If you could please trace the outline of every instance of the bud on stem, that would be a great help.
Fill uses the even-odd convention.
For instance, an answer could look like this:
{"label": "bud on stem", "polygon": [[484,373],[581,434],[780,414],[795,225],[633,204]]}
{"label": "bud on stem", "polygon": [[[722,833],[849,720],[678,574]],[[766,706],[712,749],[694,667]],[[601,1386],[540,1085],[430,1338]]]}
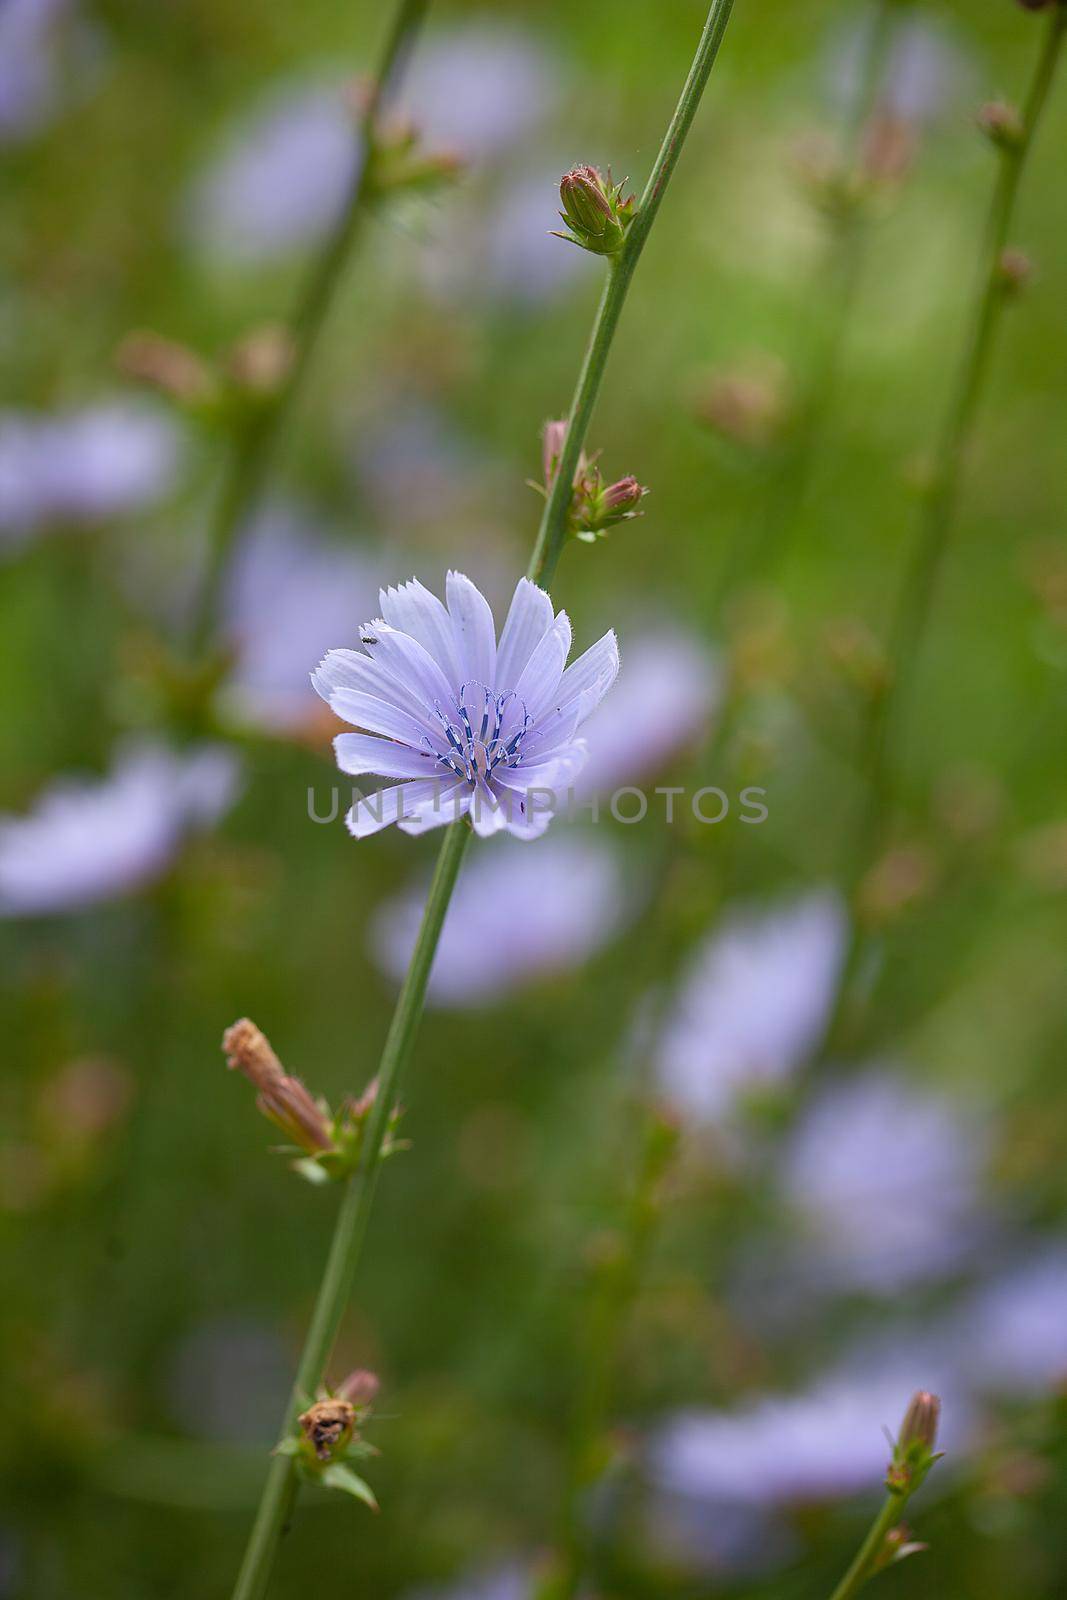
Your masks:
{"label": "bud on stem", "polygon": [[229,1069],[241,1072],[257,1089],[257,1105],[260,1111],[286,1133],[296,1144],[312,1155],[331,1148],[333,1141],[326,1115],[299,1079],[287,1075],[266,1037],[250,1019],[242,1018],[225,1031],[222,1043]]}

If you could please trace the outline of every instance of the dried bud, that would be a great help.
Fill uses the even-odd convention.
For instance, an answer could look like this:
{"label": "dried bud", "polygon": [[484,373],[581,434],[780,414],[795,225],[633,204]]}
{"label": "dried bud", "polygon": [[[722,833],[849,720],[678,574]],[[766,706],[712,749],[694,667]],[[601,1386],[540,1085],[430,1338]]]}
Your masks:
{"label": "dried bud", "polygon": [[997,147],[1007,149],[1018,148],[1025,136],[1025,127],[1021,113],[1015,106],[1003,101],[987,102],[980,110],[977,119],[979,128]]}
{"label": "dried bud", "polygon": [[561,218],[572,231],[556,235],[596,254],[611,255],[621,248],[626,230],[633,218],[634,196],[623,197],[624,183],[615,185],[609,169],[606,179],[596,167],[582,163],[565,174],[560,183]]}
{"label": "dried bud", "polygon": [[914,162],[918,146],[918,140],[914,124],[905,118],[886,112],[882,112],[871,118],[865,131],[862,144],[862,175],[873,184],[883,187],[901,183],[906,177]]}
{"label": "dried bud", "polygon": [[314,1402],[299,1418],[299,1424],[318,1461],[327,1463],[343,1451],[352,1439],[355,1421],[355,1408],[349,1400],[341,1398],[328,1398]]}
{"label": "dried bud", "polygon": [[1001,282],[1006,292],[1010,294],[1018,294],[1027,286],[1033,275],[1033,263],[1026,253],[1016,248],[1010,247],[1002,251],[998,261],[998,271]]}
{"label": "dried bud", "polygon": [[295,355],[294,341],[288,329],[280,325],[268,325],[254,331],[236,344],[231,350],[227,364],[227,371],[234,384],[248,396],[259,399],[272,399],[283,387],[291,372]]}
{"label": "dried bud", "polygon": [[376,1374],[366,1369],[357,1369],[348,1375],[336,1391],[336,1397],[347,1402],[357,1410],[363,1410],[370,1407],[375,1400],[380,1388],[380,1382]]}
{"label": "dried bud", "polygon": [[216,396],[216,384],[209,366],[195,352],[178,343],[146,330],[130,332],[120,343],[115,359],[119,371],[123,376],[157,390],[179,405],[194,408],[209,404]]}
{"label": "dried bud", "polygon": [[901,1425],[898,1441],[899,1448],[905,1449],[913,1443],[919,1443],[932,1451],[936,1443],[941,1411],[940,1398],[928,1391],[917,1391],[912,1397]]}
{"label": "dried bud", "polygon": [[241,1072],[257,1089],[257,1105],[260,1111],[284,1131],[289,1138],[311,1155],[330,1149],[333,1142],[326,1116],[300,1080],[287,1075],[265,1036],[249,1019],[244,1018],[232,1025],[223,1036],[222,1047],[226,1054],[228,1068]]}

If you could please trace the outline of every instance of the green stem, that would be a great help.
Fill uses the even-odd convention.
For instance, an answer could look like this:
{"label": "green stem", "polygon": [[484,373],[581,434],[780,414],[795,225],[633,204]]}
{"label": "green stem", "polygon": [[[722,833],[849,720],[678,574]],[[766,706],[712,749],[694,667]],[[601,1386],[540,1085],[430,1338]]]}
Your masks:
{"label": "green stem", "polygon": [[[964,462],[972,433],[1006,296],[1000,261],[1008,239],[1027,160],[1051,90],[1067,23],[1067,6],[1055,5],[1024,105],[1022,139],[1000,153],[1000,168],[987,219],[973,311],[933,461],[932,483],[890,627],[886,689],[873,697],[863,739],[864,812],[848,876],[853,895],[881,848],[893,801],[889,772],[891,746],[912,693],[916,663],[929,623],[933,597],[953,525]],[[853,918],[853,931],[821,1055],[849,1047],[854,1024],[855,997],[870,954],[869,939]]]}
{"label": "green stem", "polygon": [[[411,1055],[422,1014],[430,970],[444,920],[471,831],[465,820],[447,827],[412,958],[398,998],[380,1062],[375,1099],[366,1128],[359,1167],[345,1187],[322,1280],[290,1400],[283,1420],[281,1438],[292,1433],[299,1412],[324,1381],[327,1365],[349,1299],[380,1171],[382,1147],[401,1079]],[[297,1482],[289,1457],[278,1455],[273,1458],[232,1600],[259,1600],[266,1592],[274,1558],[296,1497]]]}
{"label": "green stem", "polygon": [[874,1520],[860,1549],[848,1570],[831,1595],[830,1600],[852,1600],[878,1569],[879,1561],[884,1555],[887,1536],[899,1521],[908,1497],[891,1491]]}
{"label": "green stem", "polygon": [[[327,1263],[283,1427],[283,1438],[292,1433],[301,1405],[320,1387],[351,1289],[374,1198],[388,1118],[420,1022],[431,965],[470,832],[466,821],[452,824],[445,833],[415,949],[395,1009],[380,1064],[377,1091],[358,1170],[347,1185],[335,1227]],[[691,124],[732,8],[733,0],[714,0],[692,67],[620,258],[610,273],[580,377],[572,411],[572,424],[556,481],[571,483],[627,286]],[[266,1591],[277,1548],[295,1502],[296,1480],[289,1457],[277,1456],[272,1461],[232,1600],[260,1600]],[[555,570],[564,537],[569,495],[554,494],[547,503],[529,573],[537,581],[548,582]],[[426,7],[406,4],[401,13],[408,16]],[[311,320],[315,328],[321,310]]]}
{"label": "green stem", "polygon": [[305,378],[371,196],[372,150],[378,116],[396,86],[404,63],[429,7],[429,0],[399,0],[377,70],[370,83],[359,124],[360,157],[343,208],[303,285],[290,324],[294,355],[286,378],[273,396],[263,402],[246,421],[237,438],[209,530],[207,564],[192,625],[192,650],[200,656],[215,635],[227,560],[242,525],[255,508],[262,493],[277,439]]}
{"label": "green stem", "polygon": [[689,73],[635,215],[618,253],[609,259],[609,270],[569,412],[567,434],[551,491],[547,499],[527,576],[536,583],[550,583],[565,542],[573,481],[629,285],[700,102],[733,9],[733,0],[713,0]]}

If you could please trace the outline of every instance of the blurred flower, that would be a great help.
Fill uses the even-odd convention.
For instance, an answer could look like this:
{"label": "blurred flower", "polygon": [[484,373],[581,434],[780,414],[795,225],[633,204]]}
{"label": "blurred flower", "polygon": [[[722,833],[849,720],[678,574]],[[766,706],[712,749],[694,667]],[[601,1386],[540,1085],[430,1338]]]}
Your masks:
{"label": "blurred flower", "polygon": [[5,0],[0,7],[0,144],[31,136],[44,128],[60,108],[68,88],[83,81],[98,53],[99,42],[93,30],[85,22],[75,0]]}
{"label": "blurred flower", "polygon": [[234,712],[249,723],[283,733],[295,734],[313,725],[323,710],[308,680],[308,665],[321,658],[333,640],[349,632],[353,618],[369,612],[379,581],[370,558],[356,549],[319,536],[310,517],[294,506],[277,505],[262,513],[240,541],[227,584],[227,633],[235,652],[234,667],[224,693]]}
{"label": "blurred flower", "polygon": [[[880,79],[878,112],[920,128],[945,115],[966,90],[969,73],[966,59],[955,36],[947,29],[918,15],[905,15],[901,9]],[[829,61],[829,74],[834,101],[846,112],[855,106],[863,92],[871,29],[876,25],[870,11],[832,43]]]}
{"label": "blurred flower", "polygon": [[757,353],[733,365],[720,367],[709,374],[696,403],[697,416],[720,436],[751,450],[764,450],[778,441],[788,420],[790,402],[785,368],[780,360]]}
{"label": "blurred flower", "polygon": [[395,822],[407,833],[421,833],[466,815],[482,837],[504,830],[528,840],[544,832],[585,759],[586,745],[575,733],[614,682],[620,662],[615,634],[609,631],[564,672],[572,636],[565,612],[554,615],[550,596],[525,578],[519,581],[498,645],[491,607],[473,583],[461,573],[450,572],[446,579],[447,607],[416,580],[380,594],[382,616],[361,628],[362,651],[332,650],[312,676],[315,687],[336,714],[365,732],[339,735],[333,744],[341,770],[355,777],[369,774],[401,780],[398,785],[357,801],[345,820],[354,837],[364,838]]}
{"label": "blurred flower", "polygon": [[0,817],[0,916],[41,915],[73,911],[135,890],[160,876],[175,857],[185,835],[192,827],[210,824],[226,810],[236,793],[238,768],[234,755],[223,747],[202,745],[179,753],[154,744],[136,743],[122,749],[110,774],[104,778],[58,780],[45,790],[28,817]]}
{"label": "blurred flower", "polygon": [[801,1118],[783,1157],[783,1198],[806,1244],[806,1277],[840,1291],[885,1294],[938,1277],[958,1266],[973,1250],[985,1222],[982,1182],[987,1143],[976,1121],[947,1098],[922,1089],[880,1067],[826,1089]]}
{"label": "blurred flower", "polygon": [[[489,1001],[540,977],[573,969],[615,935],[627,918],[627,903],[620,866],[610,848],[585,838],[555,836],[534,853],[506,841],[470,861],[455,890],[433,966],[428,991],[432,1004],[459,1007]],[[386,902],[371,922],[369,949],[383,971],[398,982],[406,971],[425,903],[424,887]]]}
{"label": "blurred flower", "polygon": [[554,111],[558,98],[559,65],[546,54],[535,35],[510,26],[478,21],[429,40],[412,56],[399,105],[429,142],[456,150],[465,160],[494,156],[521,142]]}
{"label": "blurred flower", "polygon": [[361,419],[353,437],[353,453],[359,488],[366,493],[378,517],[407,529],[415,519],[440,519],[463,502],[480,464],[473,446],[464,438],[447,416],[434,405],[408,399],[397,405],[383,405],[379,396],[374,412]]}
{"label": "blurred flower", "polygon": [[822,1034],[833,998],[844,950],[845,917],[837,896],[823,890],[766,911],[735,913],[695,956],[657,1052],[659,1078],[666,1094],[696,1116],[714,1121],[727,1118],[748,1092],[784,1082],[803,1062]]}
{"label": "blurred flower", "polygon": [[1067,1244],[1060,1240],[999,1275],[967,1298],[960,1312],[951,1319],[951,1328],[974,1381],[982,1387],[1024,1395],[1067,1384]]}
{"label": "blurred flower", "polygon": [[188,201],[188,218],[195,242],[208,254],[235,265],[276,257],[323,236],[339,213],[362,158],[355,114],[343,82],[321,80],[289,82],[271,91],[232,134],[221,154],[195,184]]}
{"label": "blurred flower", "polygon": [[919,1383],[932,1383],[945,1398],[944,1447],[958,1451],[965,1446],[971,1426],[969,1397],[948,1352],[900,1334],[895,1350],[881,1344],[855,1349],[840,1365],[799,1394],[758,1397],[732,1412],[684,1412],[667,1422],[652,1439],[651,1471],[659,1488],[712,1505],[767,1507],[807,1504],[871,1488],[884,1480],[890,1451],[883,1429],[895,1432]]}
{"label": "blurred flower", "polygon": [[641,635],[627,643],[627,672],[586,724],[590,753],[575,785],[576,797],[583,798],[635,782],[657,772],[689,744],[698,740],[718,702],[722,680],[710,652],[697,637],[673,628]]}
{"label": "blurred flower", "polygon": [[50,415],[10,411],[0,413],[0,546],[19,542],[48,525],[90,524],[137,512],[163,497],[173,485],[178,466],[180,435],[175,424],[157,410],[127,402],[103,403]]}
{"label": "blurred flower", "polygon": [[443,1586],[421,1587],[407,1592],[406,1600],[530,1600],[535,1591],[535,1585],[528,1570],[516,1565],[485,1572],[472,1572],[452,1583]]}
{"label": "blurred flower", "polygon": [[82,1148],[98,1140],[123,1117],[133,1096],[134,1084],[130,1073],[120,1065],[103,1058],[80,1058],[69,1062],[47,1081],[38,1098],[38,1118],[52,1139],[66,1148]]}

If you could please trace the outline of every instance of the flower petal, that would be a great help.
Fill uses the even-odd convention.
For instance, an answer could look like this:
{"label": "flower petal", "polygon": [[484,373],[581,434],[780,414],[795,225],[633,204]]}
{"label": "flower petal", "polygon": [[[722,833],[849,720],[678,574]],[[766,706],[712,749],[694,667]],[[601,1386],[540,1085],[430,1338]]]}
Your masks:
{"label": "flower petal", "polygon": [[338,689],[331,698],[331,709],[346,722],[368,733],[382,735],[421,751],[429,746],[435,754],[442,752],[443,741],[437,737],[430,739],[430,725],[382,699],[351,689]]}
{"label": "flower petal", "polygon": [[[437,778],[433,779],[405,782],[360,799],[349,811],[346,817],[346,826],[356,839],[368,837],[393,824],[417,817],[423,808],[436,802],[442,804],[441,797],[447,787]],[[442,821],[452,820],[442,807]]]}
{"label": "flower petal", "polygon": [[435,772],[435,757],[431,752],[422,753],[388,739],[382,739],[358,733],[337,735],[333,742],[338,766],[341,771],[352,776],[372,774],[384,777],[403,779],[432,777]]}
{"label": "flower petal", "polygon": [[360,652],[346,649],[331,650],[311,677],[316,690],[338,715],[348,720],[345,712],[339,708],[339,697],[342,691],[352,691],[367,695],[396,707],[412,718],[426,735],[440,733],[439,725],[428,719],[426,697],[398,678],[384,666]]}
{"label": "flower petal", "polygon": [[514,689],[536,646],[552,626],[554,618],[551,598],[545,591],[525,577],[518,582],[500,638],[497,656],[495,687],[499,693]]}
{"label": "flower petal", "polygon": [[620,663],[618,645],[614,631],[610,631],[581,655],[563,674],[558,700],[561,705],[569,705],[573,700],[589,691],[594,692],[587,700],[583,716],[587,716],[603,698],[617,677]]}
{"label": "flower petal", "polygon": [[471,790],[465,781],[441,785],[437,794],[424,802],[406,807],[404,818],[398,822],[399,829],[410,836],[417,836],[434,828],[453,823],[468,813],[471,799]]}
{"label": "flower petal", "polygon": [[457,648],[453,621],[441,600],[414,577],[408,583],[380,591],[381,616],[392,627],[412,637],[425,648],[438,664],[454,689],[458,691],[463,681],[463,673]]}
{"label": "flower petal", "polygon": [[494,687],[496,660],[496,640],[494,619],[488,602],[474,584],[462,574],[451,570],[447,575],[446,588],[449,615],[452,621],[463,682],[474,682],[489,688]]}
{"label": "flower petal", "polygon": [[552,790],[558,804],[584,765],[588,756],[588,746],[584,740],[578,739],[555,751],[549,759],[535,763],[524,763],[512,769],[498,768],[493,775],[493,782],[515,793],[526,794],[533,790]]}
{"label": "flower petal", "polygon": [[361,629],[361,640],[372,662],[378,663],[403,687],[426,707],[451,704],[453,697],[452,689],[441,668],[423,645],[409,635],[392,628],[382,620],[377,620]]}
{"label": "flower petal", "polygon": [[552,626],[535,648],[516,685],[515,693],[523,701],[532,723],[542,716],[553,703],[561,704],[558,692],[571,640],[571,629],[567,613],[560,611]]}

